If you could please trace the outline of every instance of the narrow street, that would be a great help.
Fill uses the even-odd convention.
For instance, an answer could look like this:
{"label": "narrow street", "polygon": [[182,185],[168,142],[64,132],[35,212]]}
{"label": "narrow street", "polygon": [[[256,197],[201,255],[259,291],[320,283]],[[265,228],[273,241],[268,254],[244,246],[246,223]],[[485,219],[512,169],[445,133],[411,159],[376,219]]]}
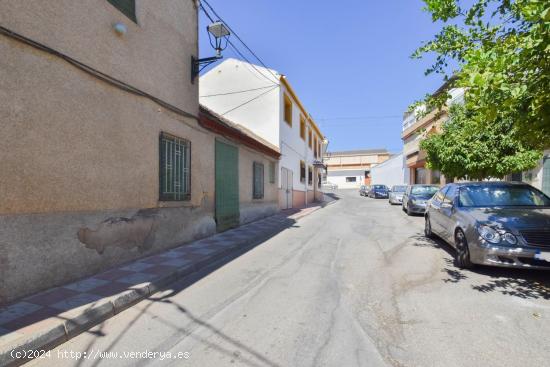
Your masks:
{"label": "narrow street", "polygon": [[[463,271],[453,266],[452,249],[438,241],[429,241],[422,236],[423,217],[407,217],[398,206],[389,206],[387,201],[360,197],[356,190],[338,192],[340,200],[299,220],[294,225],[218,269],[178,283],[52,350],[50,358],[32,361],[31,365],[78,366],[141,365],[206,366],[515,366],[544,366],[550,359],[547,337],[550,333],[550,273],[479,268],[472,271]],[[121,358],[122,352],[189,352],[187,359]],[[64,352],[86,352],[86,358],[61,358]],[[93,355],[103,352],[103,358]]]}

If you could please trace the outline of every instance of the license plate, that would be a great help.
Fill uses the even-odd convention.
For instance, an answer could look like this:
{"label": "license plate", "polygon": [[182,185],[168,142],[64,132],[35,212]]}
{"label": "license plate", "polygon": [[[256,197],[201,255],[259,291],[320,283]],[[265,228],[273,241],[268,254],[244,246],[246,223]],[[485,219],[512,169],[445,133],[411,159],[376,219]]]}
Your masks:
{"label": "license plate", "polygon": [[542,260],[544,260],[548,262],[550,262],[550,252],[539,252],[535,254],[535,258]]}

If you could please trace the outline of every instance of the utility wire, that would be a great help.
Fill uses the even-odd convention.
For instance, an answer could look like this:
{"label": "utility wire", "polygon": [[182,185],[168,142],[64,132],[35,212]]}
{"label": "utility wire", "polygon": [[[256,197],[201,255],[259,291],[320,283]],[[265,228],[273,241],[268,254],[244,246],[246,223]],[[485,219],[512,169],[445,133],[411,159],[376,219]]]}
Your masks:
{"label": "utility wire", "polygon": [[[258,69],[240,50],[233,44],[229,38],[228,37],[227,41],[229,45],[234,51],[235,52],[243,59],[259,74],[271,83],[275,85],[278,85],[278,83],[274,82],[271,78],[267,76]],[[211,22],[215,22],[214,18],[210,15],[206,9],[201,4],[200,8],[203,12],[208,18]],[[228,24],[227,27],[229,28]],[[278,80],[277,77],[276,80]]]}
{"label": "utility wire", "polygon": [[373,119],[386,119],[401,118],[404,116],[400,115],[392,115],[380,116],[376,116],[370,115],[372,116],[366,116],[346,117],[342,117],[322,118],[316,118],[317,121],[326,121],[345,120],[352,120]]}
{"label": "utility wire", "polygon": [[239,108],[240,108],[249,103],[250,103],[255,100],[272,91],[278,88],[280,86],[275,86],[270,89],[245,102],[225,112],[221,114],[223,116],[229,113],[234,111]]}
{"label": "utility wire", "polygon": [[96,78],[101,80],[115,87],[130,93],[147,98],[161,106],[179,115],[189,118],[197,119],[196,116],[158,98],[122,81],[115,78],[89,66],[73,58],[47,46],[10,30],[4,27],[0,26],[0,34],[16,40],[23,43],[45,52],[60,58],[77,68]]}
{"label": "utility wire", "polygon": [[[225,24],[230,31],[243,45],[260,63],[275,79],[276,80],[278,80],[278,78],[266,65],[259,57],[242,39],[228,24],[228,23],[224,21],[210,4],[205,0],[201,0],[201,3],[204,2],[216,17]],[[204,9],[204,7],[200,6]]]}
{"label": "utility wire", "polygon": [[269,88],[273,88],[272,84],[271,86],[267,86],[250,89],[244,90],[227,92],[223,93],[214,94],[199,96],[199,97],[203,98],[212,97],[229,95],[243,93],[252,91],[261,90]]}

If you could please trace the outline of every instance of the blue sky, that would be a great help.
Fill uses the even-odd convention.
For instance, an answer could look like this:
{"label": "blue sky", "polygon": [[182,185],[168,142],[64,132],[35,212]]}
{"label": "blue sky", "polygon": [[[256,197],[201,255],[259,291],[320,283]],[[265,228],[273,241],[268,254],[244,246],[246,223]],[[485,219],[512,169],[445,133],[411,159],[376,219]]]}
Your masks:
{"label": "blue sky", "polygon": [[[396,152],[401,150],[402,144],[400,139],[402,115],[409,104],[438,88],[442,82],[441,76],[424,77],[424,71],[429,64],[430,59],[412,60],[409,56],[421,42],[429,40],[440,28],[440,24],[433,24],[429,15],[421,10],[423,3],[419,0],[350,0],[345,2],[310,0],[280,0],[276,2],[265,0],[207,0],[218,13],[268,66],[287,76],[305,106],[315,119],[323,132],[330,140],[329,151],[357,149],[384,148]],[[209,21],[201,12],[199,33],[201,57],[213,56],[213,51],[208,41],[205,28]],[[229,48],[224,51],[224,56],[240,58]],[[238,41],[232,36],[232,41],[239,47]],[[245,54],[251,61],[253,56]]]}

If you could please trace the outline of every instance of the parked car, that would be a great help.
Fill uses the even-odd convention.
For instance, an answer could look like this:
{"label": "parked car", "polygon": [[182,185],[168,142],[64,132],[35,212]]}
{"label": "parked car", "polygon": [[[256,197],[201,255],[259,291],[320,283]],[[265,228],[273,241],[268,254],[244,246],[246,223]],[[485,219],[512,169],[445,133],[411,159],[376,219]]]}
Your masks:
{"label": "parked car", "polygon": [[438,191],[429,204],[425,214],[425,235],[429,237],[436,235],[456,248],[456,261],[458,266],[468,268],[476,264],[481,264],[508,267],[550,269],[550,198],[540,191],[524,183],[497,182],[449,183]]}
{"label": "parked car", "polygon": [[338,185],[330,182],[327,182],[321,185],[325,189],[332,190],[334,190],[338,189]]}
{"label": "parked car", "polygon": [[360,196],[367,196],[369,191],[370,187],[369,185],[361,185],[359,192]]}
{"label": "parked car", "polygon": [[389,198],[388,200],[390,205],[397,204],[402,204],[402,202],[403,196],[408,186],[404,185],[395,185],[394,187],[393,185],[389,193]]}
{"label": "parked car", "polygon": [[414,185],[409,185],[403,196],[402,201],[402,208],[408,215],[417,214],[423,214],[425,211],[427,201],[439,190],[439,186],[435,185],[416,184]]}
{"label": "parked car", "polygon": [[387,186],[385,185],[371,185],[371,186],[368,192],[368,196],[372,198],[388,198],[389,190]]}

